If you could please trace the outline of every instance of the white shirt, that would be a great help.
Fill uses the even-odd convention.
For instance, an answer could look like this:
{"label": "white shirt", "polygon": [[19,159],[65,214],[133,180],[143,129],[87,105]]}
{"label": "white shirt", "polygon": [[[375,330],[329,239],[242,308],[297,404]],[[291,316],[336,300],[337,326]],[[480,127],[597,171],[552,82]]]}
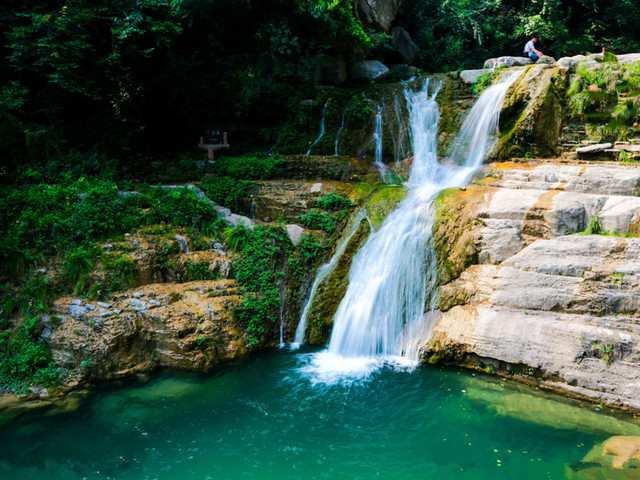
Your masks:
{"label": "white shirt", "polygon": [[534,49],[534,43],[531,39],[529,42],[527,42],[524,48],[524,52],[529,55],[531,54],[532,49]]}

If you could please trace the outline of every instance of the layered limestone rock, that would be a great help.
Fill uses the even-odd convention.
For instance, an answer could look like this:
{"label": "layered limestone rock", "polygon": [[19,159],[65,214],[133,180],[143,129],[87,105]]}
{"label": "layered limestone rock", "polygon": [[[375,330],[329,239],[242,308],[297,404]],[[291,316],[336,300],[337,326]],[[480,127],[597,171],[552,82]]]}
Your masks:
{"label": "layered limestone rock", "polygon": [[68,369],[76,377],[68,379],[71,383],[94,378],[102,379],[128,375],[137,371],[148,371],[156,367],[163,367],[192,370],[205,370],[220,362],[239,357],[246,352],[243,329],[233,321],[232,310],[242,299],[233,280],[187,282],[182,284],[154,284],[117,294],[107,302],[89,302],[78,298],[62,297],[54,303],[54,315],[51,321],[57,324],[47,341],[56,364]]}
{"label": "layered limestone rock", "polygon": [[[442,281],[439,316],[425,352],[425,360],[438,361],[445,359],[467,365],[486,367],[573,394],[640,410],[640,238],[622,235],[638,233],[640,221],[640,198],[636,197],[640,183],[640,169],[619,165],[532,164],[494,164],[480,175],[481,179],[463,190],[455,189],[444,193],[438,202],[438,219],[434,232]],[[601,220],[602,228],[616,234],[602,235],[584,235],[575,233],[586,229],[595,215]]]}

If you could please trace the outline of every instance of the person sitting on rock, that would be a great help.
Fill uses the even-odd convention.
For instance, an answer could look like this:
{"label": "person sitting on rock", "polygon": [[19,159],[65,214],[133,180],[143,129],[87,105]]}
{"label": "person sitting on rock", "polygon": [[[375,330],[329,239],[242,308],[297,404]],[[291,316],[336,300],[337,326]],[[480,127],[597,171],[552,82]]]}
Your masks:
{"label": "person sitting on rock", "polygon": [[526,44],[524,48],[524,53],[535,63],[539,58],[543,57],[543,53],[535,48],[535,44],[537,41],[537,37],[535,34]]}

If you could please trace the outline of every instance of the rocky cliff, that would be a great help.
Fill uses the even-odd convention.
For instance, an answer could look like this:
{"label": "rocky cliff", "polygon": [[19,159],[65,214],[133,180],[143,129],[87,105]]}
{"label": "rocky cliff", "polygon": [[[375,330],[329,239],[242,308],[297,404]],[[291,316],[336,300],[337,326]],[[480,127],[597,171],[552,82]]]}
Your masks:
{"label": "rocky cliff", "polygon": [[443,193],[438,203],[440,221],[434,226],[442,281],[438,322],[425,352],[425,360],[435,362],[445,360],[498,372],[611,404],[640,409],[640,241],[637,235],[640,225],[640,168],[620,164],[568,163],[531,161],[524,164],[493,164],[482,171],[472,186]]}

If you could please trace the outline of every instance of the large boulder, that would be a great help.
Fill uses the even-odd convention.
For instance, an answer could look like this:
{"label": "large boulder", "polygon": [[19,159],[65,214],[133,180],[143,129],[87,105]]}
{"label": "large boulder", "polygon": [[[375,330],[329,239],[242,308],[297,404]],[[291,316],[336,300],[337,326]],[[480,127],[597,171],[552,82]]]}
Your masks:
{"label": "large boulder", "polygon": [[587,60],[587,57],[583,55],[577,55],[570,57],[563,57],[556,61],[556,66],[573,71],[576,65],[581,62]]}
{"label": "large boulder", "polygon": [[393,21],[403,0],[356,0],[356,9],[359,19],[368,26],[387,32]]}
{"label": "large boulder", "polygon": [[506,65],[509,67],[529,65],[533,63],[529,58],[525,57],[503,56],[504,57],[493,58],[486,60],[484,64],[484,68],[488,68],[493,69]]}
{"label": "large boulder", "polygon": [[349,73],[352,79],[359,82],[377,82],[383,80],[390,76],[390,71],[388,67],[382,63],[376,60],[367,60],[354,63],[350,68]]}
{"label": "large boulder", "polygon": [[465,70],[461,71],[459,75],[463,82],[467,84],[474,84],[479,77],[490,72],[486,69],[476,69],[472,70]]}
{"label": "large boulder", "polygon": [[640,53],[631,53],[629,54],[618,55],[617,57],[619,65],[620,64],[630,64],[638,62],[640,62]]}
{"label": "large boulder", "polygon": [[395,27],[391,29],[391,34],[393,35],[392,42],[393,46],[407,64],[413,63],[420,51],[419,47],[414,43],[409,33],[401,27]]}

